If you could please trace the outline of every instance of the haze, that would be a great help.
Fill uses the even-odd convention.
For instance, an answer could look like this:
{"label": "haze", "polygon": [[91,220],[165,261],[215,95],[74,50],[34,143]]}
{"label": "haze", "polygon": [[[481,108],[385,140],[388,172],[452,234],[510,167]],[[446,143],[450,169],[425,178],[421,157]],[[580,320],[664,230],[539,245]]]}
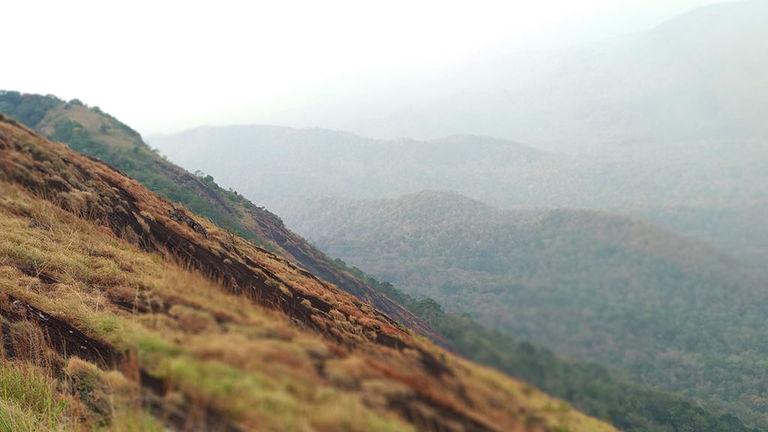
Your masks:
{"label": "haze", "polygon": [[449,2],[332,2],[273,2],[17,2],[4,8],[0,111],[0,430],[137,430],[392,431],[409,430],[503,431],[768,432],[768,223],[768,0]]}
{"label": "haze", "polygon": [[[388,93],[389,86],[407,76],[416,88],[444,69],[465,65],[494,53],[553,48],[582,44],[648,29],[677,14],[711,2],[703,0],[643,1],[637,0],[572,2],[557,0],[532,2],[476,1],[451,2],[431,1],[356,2],[352,1],[222,2],[213,3],[134,1],[118,11],[106,2],[76,1],[71,2],[43,1],[13,2],[4,6],[5,21],[0,29],[7,58],[23,59],[24,68],[2,68],[0,79],[4,87],[85,100],[108,111],[147,134],[174,131],[202,124],[260,123],[277,122],[290,126],[332,126],[311,114],[290,114],[349,95],[350,105],[365,106],[365,98]],[[36,16],[32,29],[23,17]]]}

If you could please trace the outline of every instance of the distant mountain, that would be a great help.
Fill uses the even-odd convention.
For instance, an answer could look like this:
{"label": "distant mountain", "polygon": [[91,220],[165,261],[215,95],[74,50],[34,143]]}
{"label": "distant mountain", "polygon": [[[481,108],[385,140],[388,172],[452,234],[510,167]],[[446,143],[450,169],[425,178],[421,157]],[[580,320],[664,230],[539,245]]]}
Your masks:
{"label": "distant mountain", "polygon": [[393,199],[350,201],[331,199],[285,201],[278,209],[290,225],[328,253],[396,285],[412,295],[430,296],[452,313],[468,313],[483,324],[519,338],[534,341],[582,359],[608,364],[644,381],[740,414],[765,426],[768,404],[761,403],[762,381],[748,378],[763,376],[762,360],[768,353],[760,341],[767,336],[764,324],[768,294],[738,263],[720,254],[707,245],[679,236],[644,222],[601,212],[578,210],[499,210],[454,193],[424,192]]}
{"label": "distant mountain", "polygon": [[739,205],[683,206],[670,206],[658,208],[635,208],[630,210],[633,214],[653,220],[658,225],[685,235],[701,239],[739,258],[744,262],[752,264],[750,268],[754,272],[768,275],[768,271],[763,264],[768,261],[768,224],[765,224],[765,215],[768,215],[768,196],[765,200],[758,200]]}
{"label": "distant mountain", "polygon": [[[220,184],[235,188],[251,199],[273,207],[283,199],[328,197],[373,199],[413,193],[423,190],[451,190],[499,207],[561,207],[603,210],[649,219],[687,235],[711,242],[729,253],[758,263],[768,257],[768,244],[761,235],[754,235],[743,221],[754,220],[759,213],[751,210],[766,206],[768,194],[768,148],[765,140],[691,142],[681,147],[670,147],[663,143],[606,150],[599,154],[567,156],[542,152],[514,142],[470,135],[459,135],[431,141],[401,140],[375,140],[337,131],[252,125],[248,126],[204,127],[176,134],[151,137],[149,141],[172,160],[191,170],[201,170],[214,176]],[[729,241],[733,233],[739,233],[740,241]]]}
{"label": "distant mountain", "polygon": [[509,188],[510,200],[525,194],[518,185],[535,181],[524,176],[533,169],[553,169],[549,155],[517,143],[485,137],[460,135],[430,141],[400,140],[388,141],[374,140],[343,132],[321,129],[297,129],[272,126],[244,125],[225,127],[202,127],[177,134],[149,137],[150,143],[171,159],[190,169],[199,169],[212,174],[224,185],[234,185],[252,199],[266,200],[277,197],[313,196],[331,193],[338,196],[369,197],[407,193],[426,188],[444,188],[481,193],[485,190],[498,190],[494,183],[505,177],[505,184],[516,184]]}
{"label": "distant mountain", "polygon": [[638,149],[615,149],[596,155],[569,156],[542,152],[517,143],[488,137],[461,135],[431,141],[401,140],[375,140],[343,132],[320,129],[300,129],[254,125],[197,128],[176,134],[149,137],[150,143],[162,153],[188,169],[205,171],[227,186],[235,187],[254,200],[268,200],[272,198],[333,196],[359,198],[392,197],[428,189],[451,190],[503,207],[520,206],[575,207],[599,209],[639,207],[654,208],[670,206],[737,206],[763,200],[768,196],[768,175],[764,168],[768,155],[766,141],[758,139],[740,142],[701,141],[688,143],[682,148],[673,148],[657,143]]}

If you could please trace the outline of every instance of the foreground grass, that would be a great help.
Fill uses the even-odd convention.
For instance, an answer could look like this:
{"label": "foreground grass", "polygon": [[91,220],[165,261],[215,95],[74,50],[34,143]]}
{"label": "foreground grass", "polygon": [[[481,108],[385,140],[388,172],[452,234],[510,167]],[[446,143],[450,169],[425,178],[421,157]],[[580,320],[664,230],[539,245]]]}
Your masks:
{"label": "foreground grass", "polygon": [[[9,368],[19,374],[40,373],[20,387],[12,372],[0,385],[2,421],[7,430],[161,430],[170,413],[183,412],[190,425],[203,425],[210,419],[247,430],[288,431],[408,431],[428,427],[417,420],[459,412],[497,426],[501,430],[592,431],[613,430],[606,425],[576,412],[568,406],[498,373],[455,358],[428,344],[417,342],[424,349],[432,351],[453,373],[439,378],[425,372],[418,353],[362,342],[355,348],[340,344],[291,322],[285,315],[225,291],[221,285],[161,255],[141,251],[102,228],[35,197],[20,188],[0,181],[0,312],[12,311],[16,298],[70,324],[97,340],[105,342],[127,357],[119,372],[99,369],[96,365],[48,352],[44,345],[27,343],[29,358],[42,359],[40,369]],[[140,371],[161,381],[164,389],[152,411],[142,403],[148,390],[138,387]],[[355,327],[354,317],[335,311],[336,326]],[[407,419],[392,409],[393,404],[406,404],[412,415]],[[309,284],[299,274],[292,272],[290,282]],[[270,258],[275,270],[282,264]],[[35,341],[33,329],[26,338]],[[445,413],[435,412],[435,402]]]}
{"label": "foreground grass", "polygon": [[[324,385],[315,371],[315,357],[329,356],[327,343],[316,336],[302,334],[277,313],[257,307],[244,307],[242,298],[226,294],[212,282],[199,275],[169,263],[160,256],[143,253],[83,221],[3,185],[0,205],[0,292],[21,299],[87,331],[94,338],[106,341],[120,350],[135,352],[141,367],[169,383],[185,404],[193,404],[210,410],[248,428],[267,430],[368,430],[388,431],[411,430],[408,426],[392,416],[377,414],[363,404],[361,395]],[[58,429],[64,408],[55,397],[54,385],[50,381],[30,380],[36,387],[19,388],[9,384],[22,382],[10,374],[8,380],[0,383],[5,409],[9,430]],[[56,284],[45,284],[21,272],[20,267],[56,278]],[[144,313],[128,312],[114,307],[113,300],[134,302]]]}
{"label": "foreground grass", "polygon": [[0,365],[0,432],[62,430],[66,423],[65,411],[68,407],[68,402],[56,391],[56,382],[46,370],[24,363],[6,362],[2,361]]}

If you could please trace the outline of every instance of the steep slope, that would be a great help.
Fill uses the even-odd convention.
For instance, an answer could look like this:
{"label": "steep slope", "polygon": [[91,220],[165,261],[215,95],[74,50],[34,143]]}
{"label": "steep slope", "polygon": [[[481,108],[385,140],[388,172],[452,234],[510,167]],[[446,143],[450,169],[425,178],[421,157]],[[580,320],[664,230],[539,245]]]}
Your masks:
{"label": "steep slope", "polygon": [[209,218],[220,226],[259,244],[264,247],[294,260],[314,274],[373,304],[393,318],[440,342],[439,337],[411,314],[355,277],[332,264],[331,260],[300,237],[288,230],[277,216],[262,207],[258,207],[234,191],[221,188],[209,177],[197,177],[162,158],[145,144],[138,133],[96,107],[90,108],[76,100],[67,103],[53,96],[32,95],[0,90],[0,113],[12,116],[51,139],[66,143],[74,149],[104,161],[134,178],[151,190],[173,201],[181,203],[194,212]]}
{"label": "steep slope", "polygon": [[453,193],[425,192],[391,200],[353,201],[333,200],[297,201],[280,209],[291,226],[328,252],[414,295],[432,297],[452,313],[467,312],[481,323],[521,339],[541,343],[559,352],[608,365],[631,374],[636,379],[736,413],[746,419],[765,426],[768,409],[762,399],[762,359],[767,353],[760,342],[766,335],[762,319],[766,314],[764,284],[741,273],[739,265],[706,246],[639,221],[599,212],[568,210],[525,210],[501,211]]}
{"label": "steep slope", "polygon": [[[470,364],[399,328],[393,321],[375,309],[282,258],[225,231],[163,199],[104,164],[47,141],[15,123],[0,116],[0,271],[3,353],[1,423],[12,430],[79,429],[102,427],[150,429],[251,430],[534,430],[607,431],[611,428],[496,372]],[[37,401],[52,400],[55,409]]]}

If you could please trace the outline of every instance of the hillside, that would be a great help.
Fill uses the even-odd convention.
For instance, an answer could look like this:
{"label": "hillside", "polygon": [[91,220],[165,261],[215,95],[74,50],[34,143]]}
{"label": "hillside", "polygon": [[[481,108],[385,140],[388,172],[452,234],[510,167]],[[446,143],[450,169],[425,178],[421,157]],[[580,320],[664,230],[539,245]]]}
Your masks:
{"label": "hillside", "polygon": [[[672,423],[699,430],[731,432],[748,430],[739,421],[731,416],[709,412],[682,399],[645,388],[609,374],[599,366],[565,361],[549,352],[486,329],[469,319],[445,313],[431,300],[410,298],[387,283],[381,283],[338,261],[329,263],[332,271],[323,274],[343,274],[343,281],[353,281],[384,294],[415,313],[442,334],[422,330],[439,343],[448,343],[458,352],[468,358],[494,366],[571,402],[580,409],[609,421],[627,431],[667,431]],[[275,244],[287,245],[281,238],[287,237],[327,263],[327,258],[285,229],[276,217],[259,208],[251,222],[268,221],[266,230],[242,230],[246,225],[235,225],[215,209],[222,209],[233,215],[241,204],[252,211],[255,207],[234,192],[221,190],[211,179],[201,176],[192,176],[162,159],[140,142],[126,143],[126,133],[140,139],[128,128],[96,108],[88,108],[75,100],[66,104],[56,98],[6,92],[0,96],[0,109],[13,113],[30,124],[47,125],[50,134],[50,124],[68,124],[74,122],[77,133],[59,136],[65,143],[115,163],[144,179],[144,183],[161,193],[198,208],[214,220],[225,223],[232,230],[254,239],[270,249],[279,251],[286,256],[292,255]],[[439,144],[469,148],[477,143],[477,137],[454,136]],[[502,149],[510,144],[488,139],[487,149],[492,150],[500,145]],[[332,133],[325,145],[344,137],[359,138],[341,133]],[[122,148],[132,148],[130,161],[126,162]],[[526,155],[525,148],[517,148],[520,156],[535,159],[536,155]],[[307,157],[295,148],[292,155],[301,160]],[[284,133],[285,129],[275,128],[275,134]],[[310,135],[306,145],[311,145],[314,135]],[[486,163],[500,163],[489,157]],[[433,155],[439,155],[438,148],[433,148]],[[455,158],[451,163],[459,162],[461,158]],[[303,261],[315,266],[312,261]]]}
{"label": "hillside", "polygon": [[395,319],[436,340],[441,339],[411,314],[344,270],[337,267],[322,253],[285,227],[277,216],[261,207],[255,205],[236,192],[222,188],[210,177],[196,176],[164,159],[143,142],[139,134],[126,125],[95,107],[91,108],[78,101],[65,102],[53,96],[32,95],[9,91],[0,91],[0,112],[13,117],[51,139],[66,143],[73,149],[106,162],[135,179],[151,190],[172,201],[180,203],[199,215],[205,216],[221,227],[295,261],[314,274],[337,285],[358,297],[369,301]]}
{"label": "hillside", "polygon": [[480,323],[522,340],[528,340],[582,360],[594,361],[630,374],[634,379],[705,402],[707,406],[723,408],[764,426],[768,409],[762,398],[762,358],[767,354],[760,342],[765,336],[764,324],[766,294],[762,284],[741,273],[739,264],[706,246],[642,222],[601,212],[569,210],[498,210],[454,193],[424,192],[390,200],[350,201],[326,199],[286,202],[280,210],[289,225],[326,251],[413,295],[431,297],[452,313],[468,313]]}
{"label": "hillside", "polygon": [[3,430],[87,429],[98,426],[127,430],[197,429],[214,430],[542,430],[612,430],[527,386],[456,357],[398,327],[391,319],[332,285],[322,281],[287,260],[237,237],[161,198],[101,162],[77,154],[63,145],[48,142],[16,123],[0,117],[0,270],[2,274],[3,367],[0,376]]}

